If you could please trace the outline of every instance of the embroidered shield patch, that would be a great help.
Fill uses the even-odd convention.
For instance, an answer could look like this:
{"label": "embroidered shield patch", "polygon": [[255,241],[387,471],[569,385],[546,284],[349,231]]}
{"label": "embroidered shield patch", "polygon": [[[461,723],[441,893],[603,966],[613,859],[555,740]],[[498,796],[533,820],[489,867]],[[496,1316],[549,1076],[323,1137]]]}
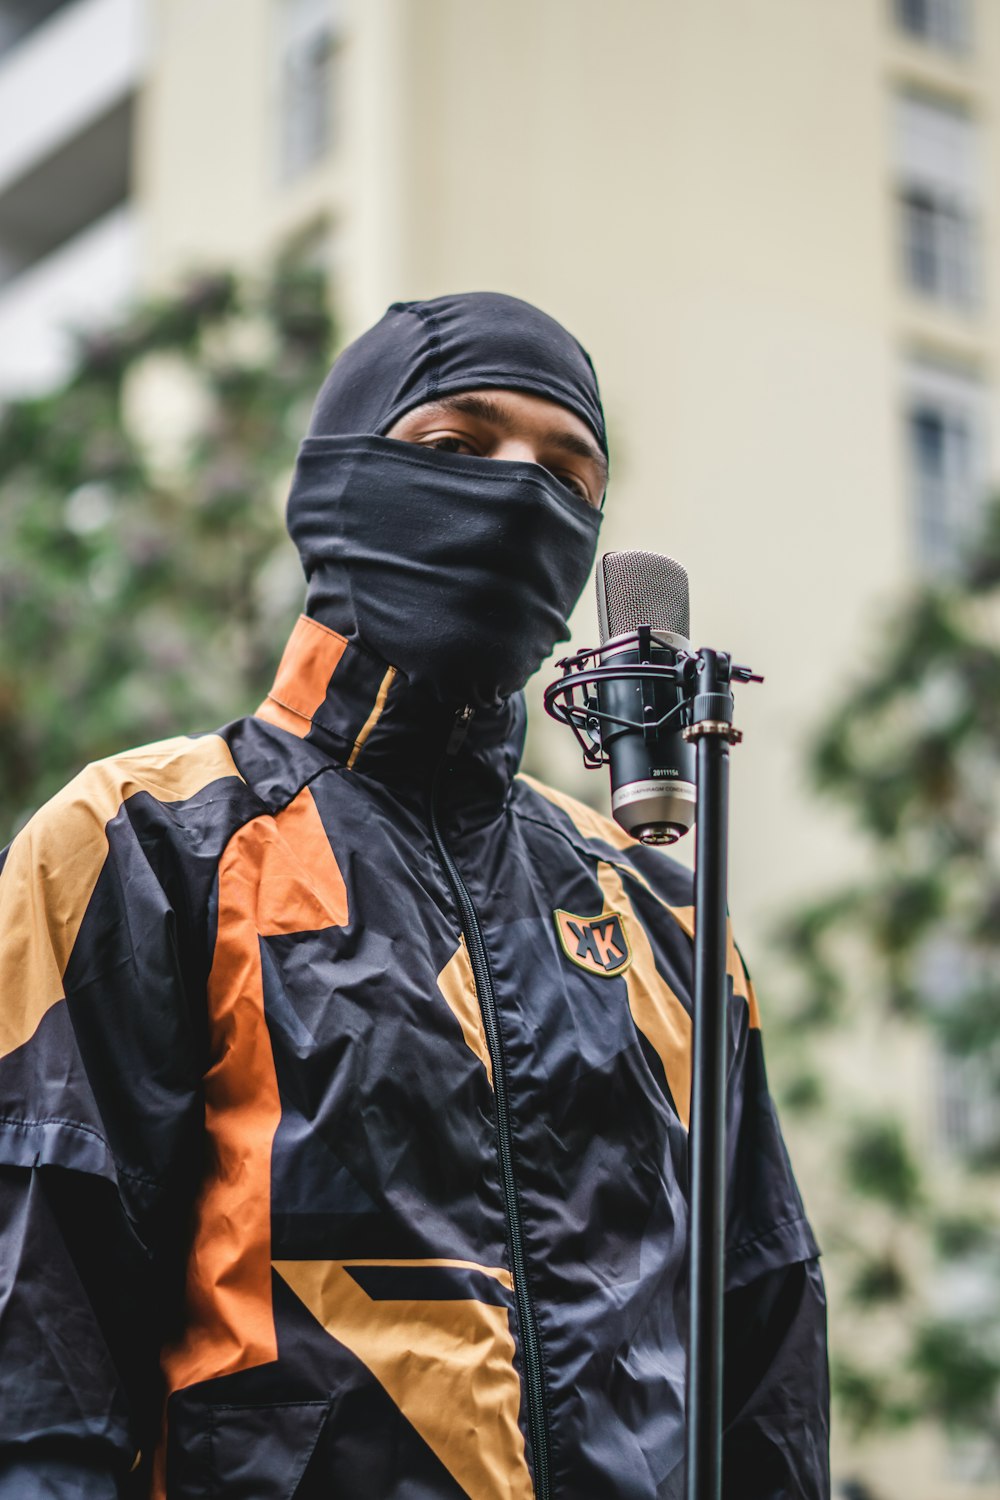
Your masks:
{"label": "embroidered shield patch", "polygon": [[624,971],[632,961],[632,954],[621,915],[614,911],[606,911],[595,917],[582,917],[558,908],[554,913],[557,930],[562,948],[571,961],[589,972],[606,977],[612,977]]}

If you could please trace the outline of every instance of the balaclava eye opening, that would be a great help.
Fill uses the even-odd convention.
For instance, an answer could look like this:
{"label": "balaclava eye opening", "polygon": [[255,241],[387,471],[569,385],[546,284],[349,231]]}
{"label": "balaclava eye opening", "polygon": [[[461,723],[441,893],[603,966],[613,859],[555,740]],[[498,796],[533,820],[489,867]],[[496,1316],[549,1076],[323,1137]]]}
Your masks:
{"label": "balaclava eye opening", "polygon": [[584,420],[605,453],[606,435],[596,378],[587,353],[560,324],[525,302],[498,294],[478,293],[394,306],[338,358],[319,394],[300,453],[288,505],[288,528],[300,551],[308,583],[307,612],[402,671],[413,684],[444,703],[487,708],[519,689],[559,640],[568,639],[567,620],[593,562],[601,515],[537,465],[443,453],[383,436],[405,412],[449,393],[489,388],[525,391],[557,402]]}

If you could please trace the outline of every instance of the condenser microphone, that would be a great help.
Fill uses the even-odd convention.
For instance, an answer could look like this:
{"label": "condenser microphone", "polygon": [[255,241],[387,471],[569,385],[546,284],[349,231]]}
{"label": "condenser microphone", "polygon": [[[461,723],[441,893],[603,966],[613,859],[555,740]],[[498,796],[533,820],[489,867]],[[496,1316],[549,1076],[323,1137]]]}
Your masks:
{"label": "condenser microphone", "polygon": [[[695,749],[682,735],[682,687],[667,674],[642,676],[641,672],[617,678],[610,673],[597,684],[598,705],[602,715],[601,746],[610,766],[612,814],[618,823],[635,839],[648,844],[672,844],[693,826],[696,800]],[[657,553],[636,550],[604,553],[597,570],[597,604],[602,668],[673,666],[679,653],[690,653],[688,579],[685,569],[673,559]]]}

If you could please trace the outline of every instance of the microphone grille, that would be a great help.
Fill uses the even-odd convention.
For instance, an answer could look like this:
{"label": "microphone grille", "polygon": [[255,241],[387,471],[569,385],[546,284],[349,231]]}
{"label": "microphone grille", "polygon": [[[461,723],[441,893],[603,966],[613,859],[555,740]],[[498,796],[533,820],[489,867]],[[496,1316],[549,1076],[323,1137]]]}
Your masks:
{"label": "microphone grille", "polygon": [[597,597],[600,643],[633,632],[642,624],[687,638],[690,634],[689,615],[688,577],[683,566],[670,557],[652,552],[633,550],[604,553],[597,574]]}

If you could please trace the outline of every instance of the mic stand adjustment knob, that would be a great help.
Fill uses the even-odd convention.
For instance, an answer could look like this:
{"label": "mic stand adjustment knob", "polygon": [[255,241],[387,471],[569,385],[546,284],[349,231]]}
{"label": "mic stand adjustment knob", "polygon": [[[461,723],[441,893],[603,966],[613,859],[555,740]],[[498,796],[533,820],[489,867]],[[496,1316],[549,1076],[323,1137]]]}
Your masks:
{"label": "mic stand adjustment knob", "polygon": [[740,744],[743,738],[743,733],[730,722],[723,720],[711,720],[705,719],[685,727],[682,732],[684,739],[690,743],[702,738],[710,736],[725,738],[730,745]]}

